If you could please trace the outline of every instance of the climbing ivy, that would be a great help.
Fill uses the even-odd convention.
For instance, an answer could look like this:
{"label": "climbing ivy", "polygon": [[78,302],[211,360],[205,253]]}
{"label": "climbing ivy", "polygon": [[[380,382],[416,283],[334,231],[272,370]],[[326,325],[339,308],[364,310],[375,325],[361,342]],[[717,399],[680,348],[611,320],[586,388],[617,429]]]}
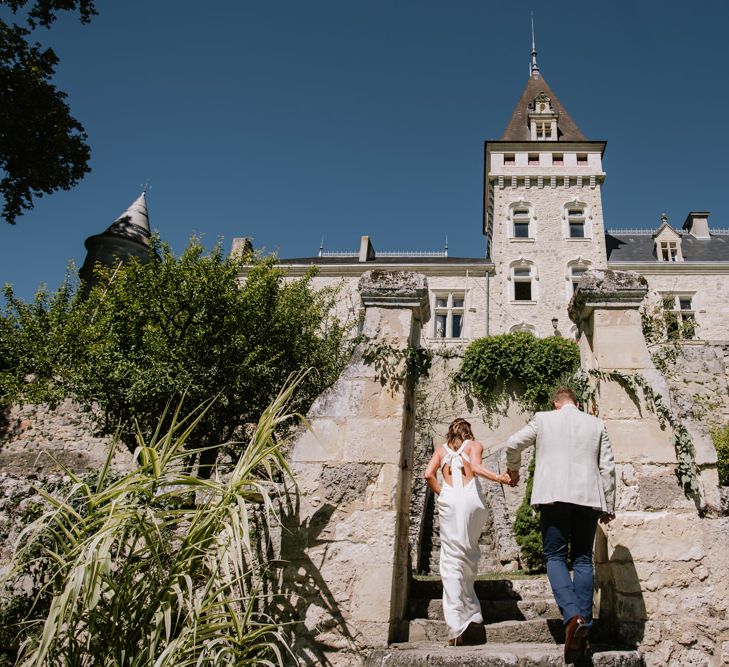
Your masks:
{"label": "climbing ivy", "polygon": [[514,401],[525,410],[547,409],[551,392],[561,380],[567,381],[580,366],[579,348],[573,340],[561,337],[538,338],[528,333],[519,332],[481,338],[470,344],[466,350],[461,367],[454,377],[454,382],[470,396],[476,399],[482,407],[487,420],[507,407],[510,401]]}
{"label": "climbing ivy", "polygon": [[546,568],[542,542],[539,513],[533,509],[530,503],[532,491],[536,458],[533,452],[528,469],[528,475],[523,500],[516,513],[513,527],[515,538],[519,546],[523,566],[530,572],[544,572]]}
{"label": "climbing ivy", "polygon": [[673,432],[673,442],[677,459],[675,474],[686,495],[698,502],[700,494],[695,459],[695,449],[688,430],[668,406],[661,395],[654,390],[645,377],[638,373],[626,373],[619,371],[611,371],[607,372],[596,369],[591,369],[588,374],[599,381],[615,381],[621,384],[637,402],[640,395],[642,395],[644,405],[655,414],[661,427],[669,426]]}
{"label": "climbing ivy", "polygon": [[418,384],[420,378],[428,376],[431,367],[433,355],[428,349],[409,346],[403,347],[394,346],[383,340],[361,336],[355,342],[363,344],[362,357],[365,364],[374,366],[376,379],[383,385],[388,385],[392,391],[402,386],[406,381],[410,381],[414,386]]}
{"label": "climbing ivy", "polygon": [[723,428],[715,429],[711,431],[713,443],[716,449],[718,461],[717,464],[720,486],[729,486],[729,426],[724,426]]}

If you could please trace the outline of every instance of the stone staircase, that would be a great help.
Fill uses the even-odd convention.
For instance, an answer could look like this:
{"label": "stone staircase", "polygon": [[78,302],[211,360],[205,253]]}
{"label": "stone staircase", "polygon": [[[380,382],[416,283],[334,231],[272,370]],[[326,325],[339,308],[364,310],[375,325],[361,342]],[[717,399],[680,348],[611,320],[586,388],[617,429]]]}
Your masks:
{"label": "stone staircase", "polygon": [[[367,667],[501,667],[555,667],[563,665],[564,626],[545,577],[525,579],[480,580],[476,582],[476,591],[481,603],[484,625],[472,625],[464,635],[464,646],[447,647],[447,628],[443,619],[441,582],[437,579],[418,579],[411,583],[409,641],[372,652],[367,663]],[[632,650],[610,650],[595,624],[591,658],[583,663],[597,667],[642,667],[643,662],[639,652]]]}

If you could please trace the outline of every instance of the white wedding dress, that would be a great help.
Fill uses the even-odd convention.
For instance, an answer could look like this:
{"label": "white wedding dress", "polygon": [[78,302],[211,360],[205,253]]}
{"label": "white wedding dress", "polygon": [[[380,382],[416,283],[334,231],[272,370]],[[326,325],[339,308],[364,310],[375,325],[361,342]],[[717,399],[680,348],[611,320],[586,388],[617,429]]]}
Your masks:
{"label": "white wedding dress", "polygon": [[455,639],[463,633],[470,623],[483,623],[481,608],[473,586],[480,555],[478,541],[487,516],[487,512],[479,483],[475,477],[464,485],[463,480],[463,460],[468,458],[464,451],[468,444],[467,439],[456,452],[443,444],[446,454],[442,459],[441,468],[450,465],[453,485],[443,483],[442,490],[437,502],[440,526],[440,572],[443,588],[443,610],[449,633],[449,639]]}

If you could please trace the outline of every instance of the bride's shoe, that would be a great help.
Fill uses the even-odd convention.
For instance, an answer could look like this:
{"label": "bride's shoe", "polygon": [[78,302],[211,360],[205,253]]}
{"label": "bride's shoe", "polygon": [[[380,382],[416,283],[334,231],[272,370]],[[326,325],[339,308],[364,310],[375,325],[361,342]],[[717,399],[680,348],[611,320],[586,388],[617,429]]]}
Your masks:
{"label": "bride's shoe", "polygon": [[463,642],[462,635],[457,636],[459,637],[453,638],[448,640],[448,646],[454,646],[463,645]]}

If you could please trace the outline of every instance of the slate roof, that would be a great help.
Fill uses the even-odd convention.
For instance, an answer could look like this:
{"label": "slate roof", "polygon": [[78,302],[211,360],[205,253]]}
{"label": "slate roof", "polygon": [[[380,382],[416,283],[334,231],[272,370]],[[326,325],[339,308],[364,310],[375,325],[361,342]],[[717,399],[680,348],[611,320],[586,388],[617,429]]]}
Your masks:
{"label": "slate roof", "polygon": [[[658,261],[654,251],[655,243],[654,239],[650,233],[642,234],[624,233],[617,230],[605,234],[608,262],[643,262]],[[681,238],[681,250],[685,262],[709,262],[720,261],[729,262],[729,234],[711,234],[711,239],[698,239],[686,234]]]}
{"label": "slate roof", "polygon": [[530,141],[529,118],[528,120],[529,106],[540,92],[546,93],[551,99],[553,110],[559,113],[558,122],[558,141],[588,141],[585,137],[560,102],[543,77],[537,72],[530,77],[522,95],[514,110],[500,141]]}

